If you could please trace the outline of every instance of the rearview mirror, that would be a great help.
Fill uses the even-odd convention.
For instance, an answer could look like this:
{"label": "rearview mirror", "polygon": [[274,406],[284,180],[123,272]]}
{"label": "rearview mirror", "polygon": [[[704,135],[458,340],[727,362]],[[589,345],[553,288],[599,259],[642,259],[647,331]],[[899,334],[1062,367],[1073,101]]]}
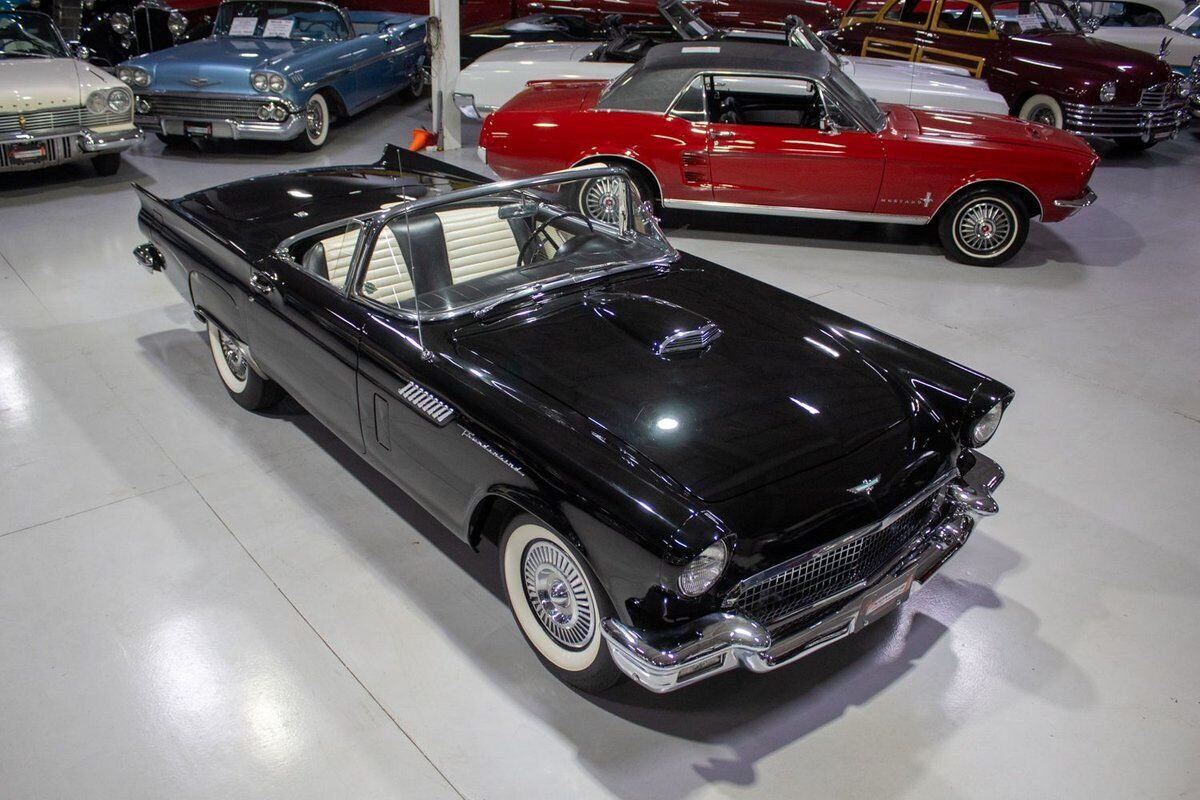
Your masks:
{"label": "rearview mirror", "polygon": [[822,114],[818,124],[818,128],[820,132],[829,135],[837,135],[841,132],[841,128],[829,118],[826,114]]}

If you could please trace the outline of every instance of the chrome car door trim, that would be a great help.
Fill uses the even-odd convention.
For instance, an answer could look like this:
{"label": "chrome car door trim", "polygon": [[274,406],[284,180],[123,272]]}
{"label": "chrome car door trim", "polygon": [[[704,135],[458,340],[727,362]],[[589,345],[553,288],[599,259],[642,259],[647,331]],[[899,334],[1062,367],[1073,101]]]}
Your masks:
{"label": "chrome car door trim", "polygon": [[763,215],[866,222],[884,222],[911,225],[925,225],[931,220],[932,216],[915,216],[870,212],[858,212],[786,206],[776,206],[701,200],[664,199],[662,203],[663,207],[681,210],[710,211],[722,211],[730,213],[759,214]]}

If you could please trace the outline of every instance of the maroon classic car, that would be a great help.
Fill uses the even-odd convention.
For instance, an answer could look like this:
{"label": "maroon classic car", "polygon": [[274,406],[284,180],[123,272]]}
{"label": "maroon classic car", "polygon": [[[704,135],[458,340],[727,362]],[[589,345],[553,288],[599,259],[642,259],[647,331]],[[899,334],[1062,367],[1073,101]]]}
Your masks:
{"label": "maroon classic car", "polygon": [[1142,149],[1175,135],[1186,119],[1187,86],[1168,64],[1145,53],[1086,36],[1067,7],[1058,0],[856,0],[830,41],[842,53],[964,67],[1006,98],[1014,115],[1084,135],[1111,139],[1124,147]]}

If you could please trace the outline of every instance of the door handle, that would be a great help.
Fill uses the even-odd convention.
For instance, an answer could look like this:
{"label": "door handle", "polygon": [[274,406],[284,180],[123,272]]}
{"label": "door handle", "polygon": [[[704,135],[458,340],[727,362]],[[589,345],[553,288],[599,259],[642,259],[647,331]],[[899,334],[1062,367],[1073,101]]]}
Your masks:
{"label": "door handle", "polygon": [[709,137],[712,139],[727,139],[736,137],[737,133],[733,131],[721,130],[709,130]]}
{"label": "door handle", "polygon": [[250,285],[252,289],[259,294],[266,295],[270,293],[274,290],[276,277],[274,274],[259,270],[253,270],[250,280]]}

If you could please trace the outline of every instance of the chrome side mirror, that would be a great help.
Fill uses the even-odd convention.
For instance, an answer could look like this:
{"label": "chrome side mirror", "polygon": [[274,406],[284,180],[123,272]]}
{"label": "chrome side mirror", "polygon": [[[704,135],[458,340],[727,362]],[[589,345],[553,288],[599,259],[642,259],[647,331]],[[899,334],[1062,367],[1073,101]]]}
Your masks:
{"label": "chrome side mirror", "polygon": [[93,54],[91,50],[80,42],[76,40],[72,40],[68,42],[69,50],[72,56],[77,59],[86,61],[92,58]]}
{"label": "chrome side mirror", "polygon": [[841,128],[826,115],[822,113],[818,125],[818,130],[822,133],[828,135],[839,135],[841,132]]}

